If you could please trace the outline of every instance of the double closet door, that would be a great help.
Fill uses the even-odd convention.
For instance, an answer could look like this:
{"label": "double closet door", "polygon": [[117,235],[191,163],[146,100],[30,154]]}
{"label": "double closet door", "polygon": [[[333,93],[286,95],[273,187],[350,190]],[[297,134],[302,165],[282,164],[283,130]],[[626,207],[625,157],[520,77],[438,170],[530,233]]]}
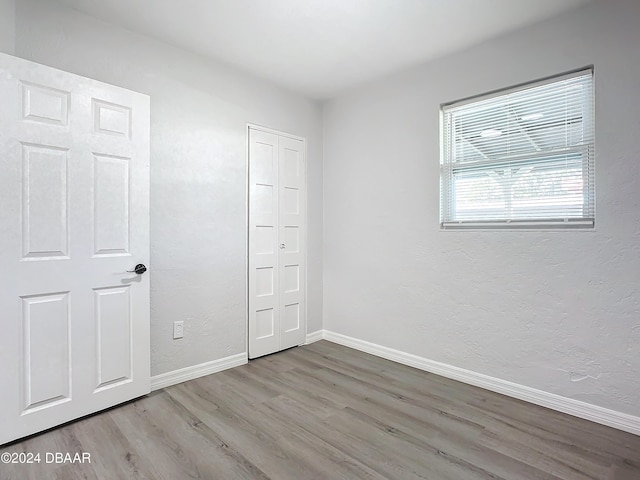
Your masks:
{"label": "double closet door", "polygon": [[305,275],[306,264],[305,220],[306,212],[306,184],[305,143],[303,139],[288,136],[271,131],[250,127],[249,134],[249,357],[254,358],[305,343],[306,334]]}

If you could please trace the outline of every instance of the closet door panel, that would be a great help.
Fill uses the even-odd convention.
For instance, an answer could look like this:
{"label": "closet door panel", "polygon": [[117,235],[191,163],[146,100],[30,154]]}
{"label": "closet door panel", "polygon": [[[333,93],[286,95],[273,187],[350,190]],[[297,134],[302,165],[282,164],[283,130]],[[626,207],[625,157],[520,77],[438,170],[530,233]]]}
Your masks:
{"label": "closet door panel", "polygon": [[279,230],[278,218],[280,205],[278,159],[278,136],[270,133],[249,129],[249,292],[249,357],[254,358],[280,350],[280,310],[279,293],[280,289],[278,240]]}
{"label": "closet door panel", "polygon": [[305,268],[306,236],[305,227],[306,171],[304,141],[280,136],[279,142],[280,224],[279,233],[281,241],[279,275],[281,280],[280,301],[281,318],[280,322],[281,350],[304,343],[306,335],[305,302]]}

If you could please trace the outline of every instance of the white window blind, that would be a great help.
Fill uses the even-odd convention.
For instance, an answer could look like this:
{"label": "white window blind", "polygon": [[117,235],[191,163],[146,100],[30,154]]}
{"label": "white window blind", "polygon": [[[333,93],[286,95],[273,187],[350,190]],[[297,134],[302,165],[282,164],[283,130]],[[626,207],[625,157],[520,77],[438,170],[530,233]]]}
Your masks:
{"label": "white window blind", "polygon": [[441,228],[504,228],[593,227],[595,218],[593,70],[587,69],[567,75],[474,99],[443,106],[441,177]]}

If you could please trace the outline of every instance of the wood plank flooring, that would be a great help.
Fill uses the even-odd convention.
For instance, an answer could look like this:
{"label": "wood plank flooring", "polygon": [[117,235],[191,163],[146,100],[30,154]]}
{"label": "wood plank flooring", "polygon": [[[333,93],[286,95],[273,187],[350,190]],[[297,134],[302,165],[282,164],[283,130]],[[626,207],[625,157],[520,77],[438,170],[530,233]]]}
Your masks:
{"label": "wood plank flooring", "polygon": [[[640,437],[635,436],[473,387],[324,341],[251,361],[248,365],[173,386],[130,403],[4,447],[0,451],[41,453],[42,463],[27,465],[0,464],[0,478],[8,480],[75,479],[245,479],[302,480],[306,479],[559,480],[640,480]],[[91,463],[75,464],[44,463],[46,452],[91,453]]]}

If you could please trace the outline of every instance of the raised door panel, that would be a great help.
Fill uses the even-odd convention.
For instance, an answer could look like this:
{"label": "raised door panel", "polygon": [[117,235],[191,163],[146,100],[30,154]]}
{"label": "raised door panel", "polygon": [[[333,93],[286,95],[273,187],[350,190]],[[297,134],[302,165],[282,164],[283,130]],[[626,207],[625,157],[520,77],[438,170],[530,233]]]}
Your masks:
{"label": "raised door panel", "polygon": [[44,123],[66,127],[69,123],[68,118],[69,107],[71,102],[71,95],[69,91],[62,90],[49,86],[34,84],[22,81],[23,99],[23,118],[28,121]]}
{"label": "raised door panel", "polygon": [[94,256],[130,255],[130,162],[130,158],[101,154],[94,154],[93,224]]}
{"label": "raised door panel", "polygon": [[131,286],[113,287],[94,289],[94,314],[96,338],[96,354],[97,358],[95,386],[96,390],[111,388],[131,381],[133,368],[132,359],[132,348]]}
{"label": "raised door panel", "polygon": [[23,414],[51,407],[71,400],[72,391],[70,326],[69,292],[27,296],[22,298],[22,354],[20,360],[20,370],[22,374]]}
{"label": "raised door panel", "polygon": [[93,132],[100,134],[111,135],[128,139],[131,138],[131,133],[132,111],[131,107],[108,102],[100,99],[92,98],[93,127]]}
{"label": "raised door panel", "polygon": [[68,192],[68,149],[42,145],[22,144],[22,170],[23,174],[22,185],[22,260],[69,258]]}

